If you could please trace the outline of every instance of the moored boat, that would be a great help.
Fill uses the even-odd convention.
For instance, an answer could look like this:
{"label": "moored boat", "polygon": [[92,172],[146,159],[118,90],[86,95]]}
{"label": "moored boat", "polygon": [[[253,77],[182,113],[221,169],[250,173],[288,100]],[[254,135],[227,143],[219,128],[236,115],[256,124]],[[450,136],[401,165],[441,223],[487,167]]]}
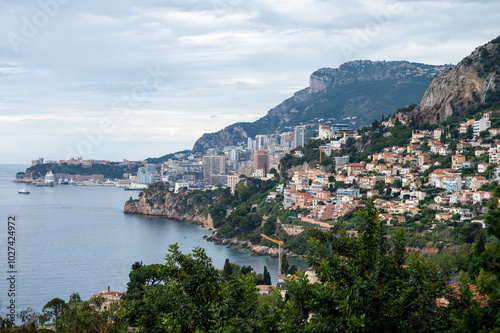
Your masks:
{"label": "moored boat", "polygon": [[30,194],[30,191],[26,188],[24,188],[20,190],[17,192],[20,194]]}

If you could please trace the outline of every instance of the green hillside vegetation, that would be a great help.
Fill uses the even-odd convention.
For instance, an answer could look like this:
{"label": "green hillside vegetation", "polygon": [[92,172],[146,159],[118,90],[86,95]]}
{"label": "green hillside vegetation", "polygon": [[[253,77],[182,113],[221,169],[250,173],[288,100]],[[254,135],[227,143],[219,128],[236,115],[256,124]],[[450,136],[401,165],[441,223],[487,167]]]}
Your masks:
{"label": "green hillside vegetation", "polygon": [[[130,274],[129,288],[140,288],[140,293],[128,300],[115,303],[101,311],[97,311],[103,304],[103,298],[97,297],[83,302],[77,294],[71,295],[69,303],[57,297],[46,304],[41,315],[29,309],[21,312],[22,327],[12,327],[8,321],[1,320],[2,332],[44,332],[37,325],[53,322],[57,332],[127,332],[132,327],[144,332],[378,332],[491,332],[500,330],[500,211],[498,206],[499,188],[490,204],[491,211],[486,217],[487,228],[485,236],[489,241],[485,242],[482,237],[473,247],[472,279],[461,274],[459,284],[450,287],[445,271],[418,254],[406,254],[407,239],[402,228],[389,232],[379,218],[372,201],[368,201],[365,208],[356,213],[357,238],[342,231],[338,233],[312,230],[307,260],[316,273],[320,283],[310,283],[305,272],[296,272],[296,277],[287,281],[286,298],[277,288],[269,295],[260,295],[255,287],[256,280],[248,268],[232,266],[227,260],[223,270],[216,269],[202,248],[195,248],[192,253],[183,254],[177,244],[171,245],[163,264],[144,266],[140,263],[135,263]],[[270,282],[265,269],[261,280]],[[473,292],[468,285],[472,283],[478,288]]]}
{"label": "green hillside vegetation", "polygon": [[[363,81],[357,80],[351,83],[336,86],[332,88],[324,95],[322,99],[311,105],[304,103],[298,104],[295,108],[301,112],[300,116],[294,118],[288,125],[298,125],[302,122],[307,122],[312,119],[316,118],[327,118],[336,117],[341,123],[343,118],[357,116],[360,120],[358,126],[362,126],[370,124],[373,119],[378,119],[384,114],[388,114],[399,107],[418,102],[429,84],[429,79],[425,77],[409,79],[396,82],[392,79],[379,80],[376,84],[369,81]],[[349,98],[344,98],[341,96],[349,96]],[[354,108],[357,112],[351,112]]]}
{"label": "green hillside vegetation", "polygon": [[81,165],[69,165],[66,163],[61,164],[51,163],[44,164],[40,164],[29,167],[24,173],[31,174],[36,178],[46,175],[47,172],[51,171],[55,174],[83,175],[102,174],[105,178],[114,179],[122,179],[124,173],[137,173],[138,169],[138,166],[123,166],[116,163],[111,163],[110,165],[100,164],[94,164],[90,167],[84,167]]}

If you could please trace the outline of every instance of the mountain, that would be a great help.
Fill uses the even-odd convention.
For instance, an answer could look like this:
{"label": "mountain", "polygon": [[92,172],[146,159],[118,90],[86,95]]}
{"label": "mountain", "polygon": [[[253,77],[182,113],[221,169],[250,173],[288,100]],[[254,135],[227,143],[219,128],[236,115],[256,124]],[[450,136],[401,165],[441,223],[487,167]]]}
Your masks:
{"label": "mountain", "polygon": [[468,56],[462,60],[459,64],[434,78],[424,94],[416,109],[412,113],[416,122],[421,123],[427,122],[434,124],[446,120],[452,116],[462,114],[463,118],[471,115],[476,112],[500,103],[500,36],[490,42],[477,48]]}
{"label": "mountain", "polygon": [[315,119],[330,119],[339,123],[348,122],[354,128],[369,124],[383,115],[392,113],[399,108],[419,101],[432,78],[448,69],[451,65],[436,66],[402,61],[377,61],[360,60],[344,63],[338,68],[322,68],[311,74],[309,87],[297,92],[291,97],[272,109],[263,117],[252,123],[236,123],[214,133],[207,133],[197,140],[194,146],[193,151],[203,151],[209,148],[231,145],[246,141],[247,137],[253,137],[258,134],[268,134],[278,131],[284,131],[286,127],[311,122]]}

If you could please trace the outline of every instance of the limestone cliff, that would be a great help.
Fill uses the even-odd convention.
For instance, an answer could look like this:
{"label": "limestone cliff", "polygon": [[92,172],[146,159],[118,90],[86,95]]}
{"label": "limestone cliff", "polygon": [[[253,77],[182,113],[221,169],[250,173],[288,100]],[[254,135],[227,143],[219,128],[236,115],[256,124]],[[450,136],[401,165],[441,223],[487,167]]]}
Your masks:
{"label": "limestone cliff", "polygon": [[[190,223],[200,225],[204,228],[210,230],[215,230],[212,235],[205,237],[207,241],[228,246],[233,246],[241,249],[250,251],[252,255],[261,255],[278,256],[278,249],[253,244],[247,240],[238,239],[238,237],[227,237],[217,232],[215,228],[211,217],[208,211],[208,207],[213,204],[222,200],[222,197],[225,195],[223,191],[194,191],[184,190],[177,193],[170,192],[165,184],[158,183],[146,189],[140,196],[138,200],[130,200],[125,203],[124,208],[124,213],[155,216],[159,216],[178,221],[187,221]],[[286,248],[285,252],[289,258],[294,258],[301,257],[290,250]]]}
{"label": "limestone cliff", "polygon": [[458,65],[435,77],[425,92],[417,108],[411,113],[415,116],[415,120],[420,123],[427,122],[435,124],[440,121],[444,121],[452,115],[455,108],[464,108],[471,104],[480,104],[485,102],[488,94],[499,90],[500,66],[500,37],[482,46],[477,48],[467,57],[462,60]]}
{"label": "limestone cliff", "polygon": [[156,216],[161,216],[169,219],[181,221],[188,221],[194,224],[200,225],[207,229],[213,229],[213,223],[206,209],[207,205],[204,201],[193,195],[188,191],[183,191],[177,194],[172,193],[163,184],[160,183],[147,189],[143,192],[139,200],[130,200],[125,203],[124,209],[124,213],[147,215]]}

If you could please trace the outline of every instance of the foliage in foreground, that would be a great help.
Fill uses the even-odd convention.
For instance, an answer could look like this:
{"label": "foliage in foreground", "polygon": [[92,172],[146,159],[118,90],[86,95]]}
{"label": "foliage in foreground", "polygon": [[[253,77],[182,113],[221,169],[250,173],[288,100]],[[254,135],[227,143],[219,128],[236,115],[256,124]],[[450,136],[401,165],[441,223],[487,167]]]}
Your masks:
{"label": "foliage in foreground", "polygon": [[[132,326],[142,332],[430,332],[483,332],[500,331],[500,270],[499,231],[500,212],[497,199],[500,195],[498,188],[486,219],[489,237],[495,238],[494,245],[476,251],[476,267],[479,272],[474,281],[462,278],[459,290],[449,288],[446,273],[417,254],[407,255],[405,251],[406,240],[403,230],[396,230],[389,236],[371,201],[356,215],[357,238],[342,231],[337,236],[332,232],[311,231],[311,248],[307,261],[316,272],[319,283],[310,284],[304,272],[299,272],[295,278],[288,281],[286,298],[276,289],[272,295],[258,295],[252,275],[242,273],[243,269],[233,269],[227,264],[224,270],[216,269],[203,249],[197,248],[190,254],[181,253],[177,244],[171,245],[163,265],[143,266],[138,263],[131,274],[131,289],[137,290],[136,296],[106,311],[100,312],[95,310],[99,305],[99,299],[83,302],[74,296],[68,304],[56,298],[47,304],[40,319],[54,321],[58,332],[124,332]],[[32,319],[22,327],[1,330],[8,332],[37,332],[37,328]],[[479,294],[486,295],[483,307],[476,301],[467,283],[474,282],[478,287]],[[145,282],[140,288],[136,282],[150,276],[154,276],[154,281]]]}

